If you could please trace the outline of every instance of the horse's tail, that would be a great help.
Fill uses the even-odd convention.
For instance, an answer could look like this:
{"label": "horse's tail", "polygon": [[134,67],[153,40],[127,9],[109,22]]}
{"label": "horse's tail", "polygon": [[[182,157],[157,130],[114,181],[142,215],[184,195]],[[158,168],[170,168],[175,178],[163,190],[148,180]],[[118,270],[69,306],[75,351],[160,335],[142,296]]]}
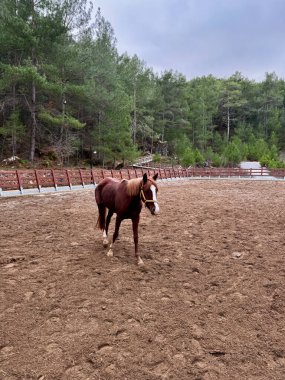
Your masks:
{"label": "horse's tail", "polygon": [[95,197],[98,208],[99,214],[98,219],[96,225],[96,227],[102,230],[105,230],[106,211],[106,208],[102,199],[101,194],[103,188],[103,184],[101,183],[99,183],[95,190]]}
{"label": "horse's tail", "polygon": [[99,214],[98,219],[96,225],[96,227],[100,229],[101,230],[105,230],[106,211],[107,210],[105,206],[103,205],[98,205]]}

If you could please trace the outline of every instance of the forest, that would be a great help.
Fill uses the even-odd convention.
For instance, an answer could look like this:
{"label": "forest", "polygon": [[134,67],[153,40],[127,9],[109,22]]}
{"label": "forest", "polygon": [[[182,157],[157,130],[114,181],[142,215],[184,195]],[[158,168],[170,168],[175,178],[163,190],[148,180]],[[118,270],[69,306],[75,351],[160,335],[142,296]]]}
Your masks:
{"label": "forest", "polygon": [[96,165],[114,167],[119,163],[130,164],[138,157],[148,153],[153,154],[156,162],[175,162],[185,167],[208,163],[213,166],[235,166],[242,160],[257,160],[267,167],[285,167],[280,155],[285,148],[285,82],[274,73],[265,73],[263,82],[252,81],[237,71],[227,78],[215,78],[212,74],[187,80],[183,74],[173,70],[157,73],[136,55],[119,54],[114,30],[99,9],[95,10],[87,0],[0,0],[0,162],[9,157],[19,156],[18,164],[25,167],[54,166]]}

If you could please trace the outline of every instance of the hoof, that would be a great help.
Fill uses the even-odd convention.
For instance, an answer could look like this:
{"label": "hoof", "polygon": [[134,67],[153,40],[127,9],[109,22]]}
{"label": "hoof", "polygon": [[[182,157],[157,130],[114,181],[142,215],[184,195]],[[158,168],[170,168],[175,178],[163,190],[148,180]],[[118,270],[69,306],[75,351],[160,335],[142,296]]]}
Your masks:
{"label": "hoof", "polygon": [[111,248],[107,253],[108,258],[109,257],[113,257],[113,252]]}
{"label": "hoof", "polygon": [[143,260],[139,257],[137,261],[137,264],[140,265],[144,265],[144,264]]}
{"label": "hoof", "polygon": [[109,243],[107,239],[104,239],[103,242],[103,247],[106,248],[107,248]]}

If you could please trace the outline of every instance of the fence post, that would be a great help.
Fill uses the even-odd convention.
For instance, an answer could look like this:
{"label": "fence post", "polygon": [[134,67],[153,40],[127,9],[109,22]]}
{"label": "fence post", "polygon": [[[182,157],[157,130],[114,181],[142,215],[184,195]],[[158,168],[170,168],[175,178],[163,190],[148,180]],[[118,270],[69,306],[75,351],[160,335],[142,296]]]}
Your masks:
{"label": "fence post", "polygon": [[94,187],[96,185],[95,180],[95,178],[94,173],[92,168],[91,171],[91,180],[92,180]]}
{"label": "fence post", "polygon": [[51,172],[53,180],[55,190],[57,190],[57,185],[55,176],[54,171],[55,170],[51,169]]}
{"label": "fence post", "polygon": [[80,177],[82,184],[83,188],[85,188],[85,185],[82,173],[82,171],[83,170],[79,169]]}
{"label": "fence post", "polygon": [[2,187],[4,183],[4,182],[3,178],[2,180],[0,176],[0,198],[3,194],[3,190]]}
{"label": "fence post", "polygon": [[35,172],[34,170],[35,174],[35,175],[37,186],[40,193],[41,191],[41,189],[40,178],[39,178],[37,170],[35,168]]}
{"label": "fence post", "polygon": [[23,194],[23,188],[22,179],[20,175],[20,173],[17,169],[16,171],[16,175],[18,183],[20,194]]}
{"label": "fence post", "polygon": [[68,180],[68,184],[71,191],[72,189],[72,185],[69,173],[68,169],[66,169],[67,178]]}
{"label": "fence post", "polygon": [[172,165],[171,168],[168,169],[169,178],[172,180]]}

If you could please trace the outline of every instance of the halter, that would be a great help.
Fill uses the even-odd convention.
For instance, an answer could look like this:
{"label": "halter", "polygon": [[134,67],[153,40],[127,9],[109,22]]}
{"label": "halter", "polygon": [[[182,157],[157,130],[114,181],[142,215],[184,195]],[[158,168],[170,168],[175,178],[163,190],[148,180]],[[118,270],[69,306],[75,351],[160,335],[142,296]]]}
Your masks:
{"label": "halter", "polygon": [[[157,200],[153,200],[153,199],[150,200],[146,199],[143,189],[143,185],[144,186],[142,183],[140,190],[140,195],[141,199],[145,204],[148,203],[156,203],[158,204]],[[152,183],[155,187],[157,190],[157,186],[155,182],[148,178],[147,180]]]}

